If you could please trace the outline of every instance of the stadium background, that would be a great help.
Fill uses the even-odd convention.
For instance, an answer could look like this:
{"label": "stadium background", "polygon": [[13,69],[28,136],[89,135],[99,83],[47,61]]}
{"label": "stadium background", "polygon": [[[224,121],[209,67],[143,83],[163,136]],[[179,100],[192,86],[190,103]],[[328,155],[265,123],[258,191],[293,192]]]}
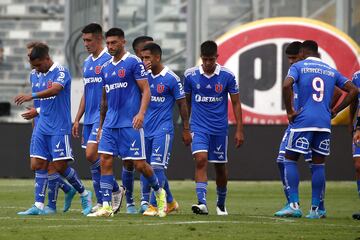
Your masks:
{"label": "stadium background", "polygon": [[[103,24],[105,30],[114,26],[124,29],[128,43],[126,48],[131,51],[131,41],[139,35],[150,35],[162,46],[164,53],[163,59],[166,64],[181,76],[185,68],[198,64],[199,46],[202,41],[209,39],[218,39],[236,26],[240,26],[253,21],[275,17],[300,17],[322,21],[337,28],[352,38],[355,44],[360,43],[360,0],[318,0],[314,1],[302,0],[228,0],[224,1],[206,0],[110,0],[104,1],[86,0],[3,0],[0,3],[0,38],[2,42],[3,56],[0,66],[0,149],[3,166],[0,170],[0,177],[18,177],[32,178],[33,174],[29,169],[28,148],[31,131],[31,124],[21,119],[20,114],[26,108],[14,106],[12,99],[19,92],[29,92],[28,74],[30,69],[25,58],[26,52],[25,46],[27,42],[38,40],[47,42],[51,48],[53,59],[69,67],[73,75],[72,96],[73,118],[77,108],[81,91],[81,74],[79,70],[83,59],[87,56],[82,45],[80,31],[82,27],[90,22],[97,22]],[[229,179],[264,180],[279,179],[275,161],[280,141],[286,125],[261,124],[248,123],[245,127],[245,143],[240,150],[235,150],[231,141],[234,129],[230,126],[229,167]],[[327,178],[334,180],[352,180],[354,176],[351,155],[351,137],[345,125],[337,125],[333,127],[332,146],[332,153],[327,162]],[[176,125],[175,141],[168,175],[170,179],[191,179],[193,175],[193,163],[191,159],[190,149],[185,148],[180,141],[179,129]],[[73,140],[73,148],[76,159],[75,166],[82,177],[89,177],[88,164],[85,159],[78,140]],[[310,174],[305,163],[301,166],[302,179],[309,179]],[[176,121],[179,115],[174,111]],[[212,168],[209,175],[213,176]],[[356,56],[359,60],[359,51]],[[271,60],[273,56],[267,56]]]}

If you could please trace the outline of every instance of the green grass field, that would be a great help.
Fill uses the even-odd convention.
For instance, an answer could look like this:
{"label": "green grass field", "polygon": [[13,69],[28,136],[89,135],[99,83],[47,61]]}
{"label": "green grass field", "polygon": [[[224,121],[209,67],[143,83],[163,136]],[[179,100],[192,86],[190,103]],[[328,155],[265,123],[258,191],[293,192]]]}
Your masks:
{"label": "green grass field", "polygon": [[[144,217],[140,215],[124,215],[124,208],[112,218],[89,218],[81,215],[79,197],[75,198],[70,212],[62,214],[63,192],[59,192],[58,208],[59,214],[48,216],[17,216],[16,213],[31,206],[33,202],[33,180],[0,180],[0,239],[59,239],[63,240],[84,239],[180,239],[247,239],[342,239],[360,239],[360,221],[352,220],[351,216],[353,212],[360,210],[360,201],[357,196],[355,182],[327,182],[327,188],[326,205],[329,218],[319,220],[297,219],[281,219],[273,217],[273,213],[283,206],[284,200],[279,182],[230,182],[228,188],[227,208],[230,216],[216,216],[215,205],[216,196],[214,182],[209,183],[208,194],[209,216],[197,216],[191,213],[191,204],[195,203],[194,183],[190,181],[171,181],[172,190],[181,207],[181,211],[161,219],[157,217]],[[300,190],[301,194],[302,210],[306,215],[309,210],[311,189],[308,182],[302,182]],[[135,192],[139,193],[139,183],[135,182]],[[85,185],[91,186],[88,180]],[[140,200],[137,194],[136,201]]]}

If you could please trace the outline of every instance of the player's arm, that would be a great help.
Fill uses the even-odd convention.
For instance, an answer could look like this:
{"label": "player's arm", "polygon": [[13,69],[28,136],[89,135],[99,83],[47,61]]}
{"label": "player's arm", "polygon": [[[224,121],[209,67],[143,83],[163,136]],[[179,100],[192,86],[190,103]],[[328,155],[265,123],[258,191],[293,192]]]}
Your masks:
{"label": "player's arm", "polygon": [[350,81],[348,81],[340,88],[343,90],[348,93],[341,103],[339,105],[332,109],[332,114],[333,118],[335,116],[352,102],[355,101],[358,94],[358,90],[356,86]]}
{"label": "player's arm", "polygon": [[230,98],[232,103],[234,116],[235,116],[236,123],[235,140],[235,147],[238,148],[243,144],[244,140],[243,128],[242,117],[242,111],[241,107],[240,94],[238,93],[234,94],[230,94]]}
{"label": "player's arm", "polygon": [[15,97],[15,102],[17,105],[21,105],[22,103],[30,101],[33,99],[42,98],[46,98],[54,96],[60,93],[63,89],[63,85],[59,84],[61,83],[54,82],[51,87],[51,88],[35,93],[29,94],[21,94]]}
{"label": "player's arm", "polygon": [[102,132],[102,128],[104,120],[105,119],[108,108],[106,94],[105,88],[103,86],[102,96],[100,106],[100,118],[99,127],[97,135],[97,142],[99,142],[101,137]]}
{"label": "player's arm", "polygon": [[291,77],[286,77],[286,78],[283,85],[283,93],[284,101],[286,109],[289,122],[293,122],[294,119],[296,115],[296,113],[293,106],[293,100],[292,102],[293,95],[293,91],[292,87],[294,82],[294,79]]}
{"label": "player's arm", "polygon": [[189,114],[187,108],[187,103],[185,98],[181,98],[181,99],[176,100],[176,102],[178,106],[180,115],[182,120],[183,126],[182,139],[184,143],[186,146],[190,145],[190,144],[192,140],[190,132],[189,119]]}
{"label": "player's arm", "polygon": [[341,89],[336,86],[335,85],[334,92],[331,103],[331,109],[334,108],[338,101],[342,95],[342,93]]}
{"label": "player's arm", "polygon": [[145,78],[136,81],[142,95],[140,109],[138,113],[133,119],[133,128],[138,129],[140,129],[142,126],[144,119],[145,114],[150,101],[150,98],[151,94],[147,78]]}
{"label": "player's arm", "polygon": [[80,99],[80,104],[78,110],[78,111],[75,118],[72,130],[72,134],[75,138],[79,138],[79,124],[80,120],[82,117],[85,111],[85,104],[84,95],[83,93],[81,100]]}

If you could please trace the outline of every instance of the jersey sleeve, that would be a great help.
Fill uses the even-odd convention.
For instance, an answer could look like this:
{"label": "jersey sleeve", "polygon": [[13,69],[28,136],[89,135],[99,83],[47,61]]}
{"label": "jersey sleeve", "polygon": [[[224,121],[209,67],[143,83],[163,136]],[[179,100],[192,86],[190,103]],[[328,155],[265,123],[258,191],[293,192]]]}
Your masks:
{"label": "jersey sleeve", "polygon": [[297,82],[299,78],[299,74],[297,69],[295,65],[296,64],[292,65],[288,71],[287,77],[293,78],[295,83],[296,82]]}
{"label": "jersey sleeve", "polygon": [[338,72],[336,72],[336,83],[335,83],[339,88],[343,88],[343,87],[346,83],[347,82],[350,80],[348,79],[344,76]]}
{"label": "jersey sleeve", "polygon": [[359,88],[360,86],[360,73],[358,74],[355,73],[352,78],[352,81],[355,86]]}
{"label": "jersey sleeve", "polygon": [[136,62],[134,69],[134,76],[136,80],[145,80],[143,79],[147,80],[147,72],[143,63],[144,62]]}
{"label": "jersey sleeve", "polygon": [[230,74],[228,80],[228,92],[231,94],[238,94],[239,92],[239,86],[236,79],[234,75]]}
{"label": "jersey sleeve", "polygon": [[185,97],[185,94],[183,85],[180,79],[181,78],[174,78],[171,85],[171,92],[175,99],[177,100]]}
{"label": "jersey sleeve", "polygon": [[64,70],[66,69],[61,68],[61,70],[60,68],[55,76],[53,83],[55,83],[60,84],[64,89],[66,85],[67,85],[71,78],[69,73]]}
{"label": "jersey sleeve", "polygon": [[191,94],[192,90],[191,89],[191,81],[190,77],[185,75],[184,82],[184,92],[187,94]]}

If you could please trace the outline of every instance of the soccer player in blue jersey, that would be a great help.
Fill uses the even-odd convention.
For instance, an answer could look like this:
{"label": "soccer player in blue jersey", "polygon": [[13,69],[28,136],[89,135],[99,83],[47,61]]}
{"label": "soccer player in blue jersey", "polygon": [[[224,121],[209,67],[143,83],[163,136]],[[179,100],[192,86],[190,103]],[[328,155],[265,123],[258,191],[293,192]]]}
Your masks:
{"label": "soccer player in blue jersey", "polygon": [[[185,145],[191,144],[191,139],[188,114],[183,86],[179,77],[166,66],[161,63],[162,52],[161,47],[155,43],[147,43],[141,51],[143,63],[151,66],[151,71],[148,75],[148,81],[150,86],[151,98],[147,111],[145,115],[144,124],[146,155],[147,162],[152,166],[161,186],[166,190],[167,198],[167,213],[178,210],[179,206],[176,200],[173,198],[165,172],[169,163],[172,147],[174,133],[173,120],[173,107],[176,101],[179,108],[180,115],[183,122],[183,130],[182,134]],[[157,208],[154,193],[152,193],[149,206],[143,215],[149,216],[153,216],[157,215]],[[142,201],[150,201],[146,199],[143,192]],[[143,184],[148,185],[145,180]],[[167,189],[164,188],[167,183]]]}
{"label": "soccer player in blue jersey", "polygon": [[99,149],[98,151],[101,155],[101,179],[100,183],[103,200],[103,207],[98,211],[87,216],[113,216],[111,205],[111,192],[113,184],[113,159],[116,155],[121,157],[125,166],[129,166],[133,167],[145,177],[152,187],[155,192],[158,208],[158,215],[162,217],[166,216],[166,195],[164,190],[160,186],[157,178],[152,168],[146,161],[144,132],[142,127],[146,110],[150,100],[150,91],[147,79],[145,67],[140,59],[125,50],[125,44],[126,42],[124,32],[118,28],[112,28],[105,34],[107,47],[109,52],[113,57],[111,60],[104,64],[101,73],[103,76],[103,92],[101,104],[101,113],[98,137],[100,138]]}
{"label": "soccer player in blue jersey", "polygon": [[[287,143],[284,163],[285,171],[285,180],[288,187],[290,203],[288,210],[283,212],[282,217],[301,217],[302,215],[299,204],[299,194],[298,190],[299,182],[299,176],[297,162],[300,154],[307,153],[311,148],[312,152],[312,205],[309,214],[305,217],[313,219],[324,218],[323,212],[319,210],[319,206],[322,192],[326,190],[324,189],[325,181],[325,157],[330,154],[330,146],[331,118],[351,103],[355,98],[357,94],[357,90],[355,86],[337,71],[322,61],[318,57],[318,47],[316,42],[311,40],[307,40],[302,43],[301,50],[301,55],[305,60],[297,62],[290,67],[289,72],[284,82],[283,91],[286,109],[289,121],[292,125]],[[349,93],[337,107],[330,109],[333,93],[335,85]],[[294,107],[292,99],[292,87],[294,84],[298,94],[298,104],[297,108]]]}
{"label": "soccer player in blue jersey", "polygon": [[58,172],[67,179],[70,184],[80,193],[82,206],[84,215],[87,215],[91,210],[91,192],[87,191],[73,168],[67,166],[67,162],[73,160],[69,137],[71,130],[70,96],[71,78],[67,69],[52,61],[49,55],[49,48],[46,46],[34,46],[29,57],[30,63],[36,71],[42,73],[40,81],[43,90],[36,93],[32,93],[31,95],[21,94],[15,97],[15,103],[19,105],[33,99],[40,99],[40,117],[36,127],[33,141],[32,158],[35,158],[32,162],[32,169],[35,169],[35,204],[29,209],[23,212],[19,212],[20,215],[40,215],[44,214],[44,200],[48,179],[47,169],[49,161],[53,161],[53,165]]}
{"label": "soccer player in blue jersey", "polygon": [[[71,204],[73,198],[76,193],[76,190],[63,180],[59,173],[57,172],[52,163],[49,163],[48,170],[48,205],[44,209],[44,214],[52,214],[56,213],[56,206],[58,191],[58,187],[64,191],[65,195],[64,212],[65,212],[70,208]],[[34,99],[33,102],[34,104],[32,108],[28,108],[28,111],[22,114],[23,118],[28,120],[33,119],[33,130],[30,145],[30,156],[34,155],[33,154],[33,142],[34,138],[35,130],[39,116],[40,108],[40,99]],[[44,89],[43,88],[40,82],[41,74],[34,69],[32,69],[30,76],[30,81],[32,93],[36,93]],[[40,42],[31,42],[27,44],[27,53],[28,59],[34,46],[41,45],[45,48],[47,46]],[[35,161],[33,157],[30,161]]]}
{"label": "soccer player in blue jersey", "polygon": [[[111,59],[111,55],[107,53],[107,49],[103,47],[103,38],[102,27],[96,23],[92,23],[85,26],[82,30],[82,37],[84,46],[90,55],[85,60],[83,66],[83,72],[84,92],[80,102],[79,108],[73,125],[72,133],[74,137],[79,138],[79,122],[83,115],[85,115],[82,136],[82,148],[86,148],[86,158],[89,162],[91,164],[90,169],[92,176],[93,187],[97,200],[97,204],[92,208],[92,212],[96,212],[102,205],[102,196],[100,190],[100,179],[101,175],[100,166],[100,160],[98,154],[98,145],[96,138],[99,126],[100,116],[100,106],[102,91],[102,81],[101,68],[103,64]],[[112,195],[112,207],[115,214],[119,211],[122,201],[123,196],[125,191],[123,187],[119,187],[114,178],[114,187]]]}
{"label": "soccer player in blue jersey", "polygon": [[[360,94],[359,92],[357,101],[355,101],[351,104],[350,111],[350,115],[351,123],[352,123],[355,117],[353,116],[357,116],[356,124],[354,129],[352,125],[352,130],[356,132],[356,134],[354,134],[353,153],[353,159],[356,172],[357,188],[358,194],[360,198],[360,151],[359,136],[358,136],[360,128],[360,121],[359,110],[360,106],[359,104]],[[360,88],[360,70],[353,74],[352,82],[359,90]],[[354,213],[352,217],[357,220],[360,220],[360,213]]]}
{"label": "soccer player in blue jersey", "polygon": [[192,205],[192,211],[197,214],[208,214],[206,198],[208,181],[207,174],[207,168],[208,162],[214,163],[216,175],[217,195],[217,206],[216,210],[218,215],[228,215],[225,205],[225,201],[227,192],[227,182],[228,176],[226,164],[228,160],[227,158],[228,138],[228,93],[230,97],[236,121],[235,139],[235,147],[239,148],[244,141],[240,98],[238,85],[234,75],[231,71],[217,63],[218,52],[217,51],[217,44],[213,41],[205,41],[201,46],[201,55],[202,65],[200,66],[191,68],[185,71],[185,80],[184,85],[188,107],[190,113],[190,123],[192,135],[192,153],[196,163],[195,172],[196,192],[198,200],[198,204]]}

